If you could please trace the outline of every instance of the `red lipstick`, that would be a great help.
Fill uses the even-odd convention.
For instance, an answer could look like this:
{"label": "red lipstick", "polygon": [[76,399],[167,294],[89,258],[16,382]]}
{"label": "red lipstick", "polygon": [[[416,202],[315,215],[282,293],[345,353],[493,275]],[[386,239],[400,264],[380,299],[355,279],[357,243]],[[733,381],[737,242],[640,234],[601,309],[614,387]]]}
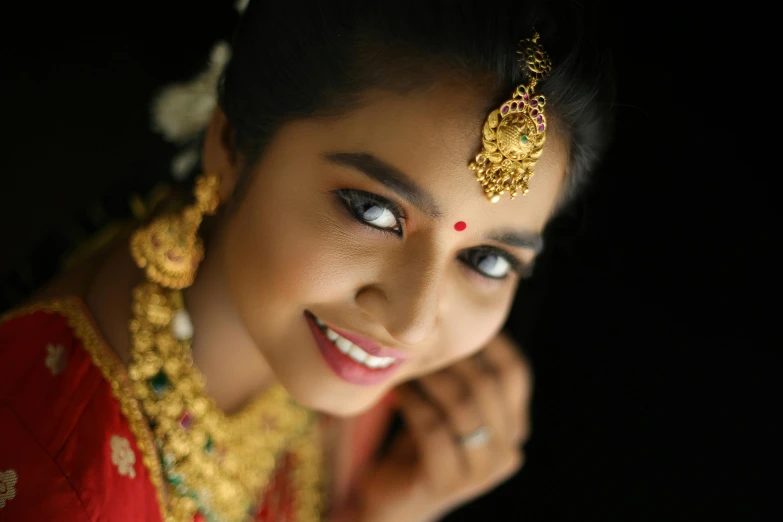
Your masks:
{"label": "red lipstick", "polygon": [[[384,368],[370,368],[356,361],[349,356],[341,352],[335,344],[327,338],[325,334],[316,323],[312,315],[306,312],[305,317],[316,344],[326,363],[338,377],[353,384],[368,386],[378,384],[388,379],[398,369],[402,362],[397,361]],[[344,337],[364,350],[364,346],[345,335]],[[367,341],[360,337],[356,340]],[[339,336],[338,330],[334,330]]]}
{"label": "red lipstick", "polygon": [[341,336],[352,342],[371,355],[378,357],[391,357],[400,360],[406,360],[410,356],[392,349],[383,347],[381,346],[373,340],[329,326],[329,328]]}

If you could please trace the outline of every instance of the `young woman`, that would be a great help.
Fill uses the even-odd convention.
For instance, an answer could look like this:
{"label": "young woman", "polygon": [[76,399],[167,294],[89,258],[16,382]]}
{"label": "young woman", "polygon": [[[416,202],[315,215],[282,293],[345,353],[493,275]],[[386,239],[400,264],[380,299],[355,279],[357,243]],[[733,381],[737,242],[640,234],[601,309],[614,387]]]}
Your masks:
{"label": "young woman", "polygon": [[[500,333],[520,279],[531,271],[546,223],[580,186],[608,141],[608,86],[605,55],[595,50],[582,6],[527,2],[332,2],[307,12],[279,3],[253,0],[243,14],[219,91],[219,104],[204,135],[201,168],[193,203],[142,225],[106,257],[63,275],[0,323],[0,513],[4,520],[431,521],[494,487],[519,469],[528,429],[531,371],[510,339]],[[394,408],[406,424],[379,458],[375,456]]]}

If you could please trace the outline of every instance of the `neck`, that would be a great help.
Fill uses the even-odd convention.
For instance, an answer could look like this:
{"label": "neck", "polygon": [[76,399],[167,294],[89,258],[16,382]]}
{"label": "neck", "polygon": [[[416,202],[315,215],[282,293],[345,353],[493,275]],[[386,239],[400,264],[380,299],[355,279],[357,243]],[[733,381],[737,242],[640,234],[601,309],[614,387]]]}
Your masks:
{"label": "neck", "polygon": [[195,332],[192,345],[194,363],[205,377],[207,391],[221,410],[228,414],[234,413],[275,382],[273,373],[249,334],[233,304],[227,282],[221,277],[225,272],[220,265],[219,248],[211,248],[202,262],[194,284],[183,291],[185,305],[191,317]]}
{"label": "neck", "polygon": [[[187,309],[191,317],[195,331],[192,347],[195,365],[205,377],[207,392],[223,412],[230,414],[240,409],[250,400],[275,382],[274,376],[235,311],[225,282],[220,279],[219,260],[208,254],[200,268],[194,284],[183,292]],[[88,305],[105,338],[126,366],[131,361],[128,324],[131,317],[131,290],[145,278],[131,258],[126,241],[121,241],[112,254],[98,270],[85,296]]]}

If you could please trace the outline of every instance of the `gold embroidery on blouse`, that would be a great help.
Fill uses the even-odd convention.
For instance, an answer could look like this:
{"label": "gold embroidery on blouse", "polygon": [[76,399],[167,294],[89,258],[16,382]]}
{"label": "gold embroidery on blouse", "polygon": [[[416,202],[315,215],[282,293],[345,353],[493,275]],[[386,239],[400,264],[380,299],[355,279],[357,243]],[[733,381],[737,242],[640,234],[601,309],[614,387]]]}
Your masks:
{"label": "gold embroidery on blouse", "polygon": [[112,453],[111,457],[113,462],[118,469],[120,475],[135,478],[136,475],[134,467],[136,460],[135,454],[131,448],[128,439],[117,435],[113,435],[110,440],[110,445]]}
{"label": "gold embroidery on blouse", "polygon": [[0,324],[14,318],[40,311],[57,314],[65,317],[74,334],[82,343],[83,348],[90,356],[94,365],[100,370],[105,380],[110,383],[113,396],[118,401],[122,413],[127,420],[155,490],[162,519],[166,496],[163,486],[163,472],[156,450],[152,434],[138,402],[132,392],[131,384],[123,365],[115,353],[107,344],[92,322],[84,304],[79,297],[67,297],[24,306],[5,313],[0,319]]}
{"label": "gold embroidery on blouse", "polygon": [[65,348],[61,345],[47,344],[47,355],[44,362],[51,372],[53,376],[57,376],[64,371],[67,365],[67,356]]}
{"label": "gold embroidery on blouse", "polygon": [[6,501],[14,499],[16,495],[15,485],[16,485],[18,478],[16,471],[13,468],[5,471],[0,471],[0,509],[4,508],[6,504]]}
{"label": "gold embroidery on blouse", "polygon": [[[67,297],[24,306],[0,315],[0,324],[11,319],[40,311],[59,314],[66,318],[70,327],[104,377],[111,385],[112,392],[129,424],[157,495],[161,520],[165,519],[165,508],[168,496],[165,491],[162,465],[156,449],[152,432],[132,391],[132,386],[124,366],[94,325],[83,301],[77,297]],[[307,430],[291,441],[288,450],[294,458],[294,464],[290,479],[295,493],[295,522],[318,522],[328,507],[325,502],[326,484],[322,476],[321,432],[316,423],[311,423]],[[16,484],[16,473],[11,471]]]}
{"label": "gold embroidery on blouse", "polygon": [[130,323],[132,346],[128,373],[135,386],[134,390],[151,424],[161,453],[169,491],[166,522],[190,521],[200,516],[210,521],[242,521],[255,510],[258,497],[267,487],[284,454],[289,451],[296,461],[287,478],[294,490],[294,507],[297,522],[307,522],[319,519],[320,453],[314,443],[316,432],[314,412],[296,403],[281,385],[273,386],[258,396],[237,413],[227,417],[206,393],[203,376],[192,363],[191,344],[192,328],[184,305],[181,291],[165,289],[155,283],[143,282],[134,289],[132,307],[134,316]]}
{"label": "gold embroidery on blouse", "polygon": [[295,459],[291,479],[296,497],[295,502],[295,521],[300,522],[317,522],[319,515],[323,513],[326,507],[325,492],[326,481],[322,474],[323,457],[321,452],[322,444],[322,432],[314,422],[309,427],[308,431],[291,442],[290,450]]}

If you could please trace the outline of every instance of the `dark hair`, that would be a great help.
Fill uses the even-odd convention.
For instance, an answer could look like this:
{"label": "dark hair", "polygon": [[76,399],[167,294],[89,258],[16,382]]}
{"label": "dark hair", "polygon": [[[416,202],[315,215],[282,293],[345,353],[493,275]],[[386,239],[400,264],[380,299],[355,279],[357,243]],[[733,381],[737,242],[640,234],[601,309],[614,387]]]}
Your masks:
{"label": "dark hair", "polygon": [[235,131],[235,145],[250,166],[256,161],[282,123],[298,119],[336,115],[360,105],[363,93],[372,88],[404,93],[440,81],[483,82],[493,98],[488,100],[487,112],[501,103],[526,76],[517,63],[517,41],[532,36],[535,27],[554,64],[552,75],[539,83],[536,91],[546,96],[549,118],[570,144],[569,167],[563,201],[571,199],[609,142],[611,125],[610,106],[613,95],[609,55],[600,23],[603,14],[574,2],[507,0],[482,1],[424,0],[335,0],[306,4],[259,0],[251,0],[234,35],[233,56],[220,82],[219,103]]}

